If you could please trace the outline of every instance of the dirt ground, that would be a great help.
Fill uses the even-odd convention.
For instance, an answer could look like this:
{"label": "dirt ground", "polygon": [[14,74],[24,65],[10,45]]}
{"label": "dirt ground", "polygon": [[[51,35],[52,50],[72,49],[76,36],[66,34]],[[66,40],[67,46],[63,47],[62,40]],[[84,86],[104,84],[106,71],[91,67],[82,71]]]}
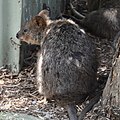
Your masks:
{"label": "dirt ground", "polygon": [[47,103],[43,104],[43,96],[40,96],[37,91],[35,74],[33,73],[34,69],[33,71],[34,68],[28,68],[23,71],[20,72],[19,75],[13,74],[8,70],[3,68],[3,69],[0,70],[0,111],[5,112],[11,112],[24,113],[32,115],[39,117],[43,117],[46,119],[55,120],[53,119],[60,120],[67,120],[67,116],[66,111],[62,108],[57,106],[53,103]]}

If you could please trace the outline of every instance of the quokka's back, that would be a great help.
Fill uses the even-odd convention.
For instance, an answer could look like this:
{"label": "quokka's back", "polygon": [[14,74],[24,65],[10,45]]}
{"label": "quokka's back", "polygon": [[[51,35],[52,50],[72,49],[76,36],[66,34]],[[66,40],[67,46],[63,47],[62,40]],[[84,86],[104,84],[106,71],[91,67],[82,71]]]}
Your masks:
{"label": "quokka's back", "polygon": [[[41,46],[41,50],[39,53],[37,68],[37,81],[38,85],[39,93],[44,95],[47,98],[56,100],[58,102],[63,105],[68,105],[72,103],[78,103],[83,102],[88,95],[95,90],[95,89],[97,85],[96,77],[97,69],[97,62],[95,48],[90,37],[86,35],[86,33],[76,25],[73,21],[69,20],[61,20],[51,21],[46,14],[45,14],[43,10],[38,16],[33,17],[31,21],[27,23],[25,27],[20,30],[17,35],[18,38],[27,42],[34,41],[31,43],[36,43],[36,40]],[[31,39],[26,39],[29,38]]]}

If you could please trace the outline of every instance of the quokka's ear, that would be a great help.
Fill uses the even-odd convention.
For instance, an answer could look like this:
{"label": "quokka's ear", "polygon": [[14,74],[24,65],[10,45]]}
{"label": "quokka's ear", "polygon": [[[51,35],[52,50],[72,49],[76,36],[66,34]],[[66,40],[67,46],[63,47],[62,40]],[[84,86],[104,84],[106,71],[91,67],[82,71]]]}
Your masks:
{"label": "quokka's ear", "polygon": [[43,10],[39,12],[38,16],[42,17],[46,22],[47,24],[48,25],[51,21],[49,17],[49,13],[50,14],[48,10]]}
{"label": "quokka's ear", "polygon": [[40,16],[44,18],[49,18],[49,11],[47,10],[43,10],[39,12],[38,16]]}
{"label": "quokka's ear", "polygon": [[32,20],[31,24],[34,26],[36,26],[40,27],[44,29],[47,25],[46,19],[45,21],[44,18],[43,18],[39,16],[35,16]]}

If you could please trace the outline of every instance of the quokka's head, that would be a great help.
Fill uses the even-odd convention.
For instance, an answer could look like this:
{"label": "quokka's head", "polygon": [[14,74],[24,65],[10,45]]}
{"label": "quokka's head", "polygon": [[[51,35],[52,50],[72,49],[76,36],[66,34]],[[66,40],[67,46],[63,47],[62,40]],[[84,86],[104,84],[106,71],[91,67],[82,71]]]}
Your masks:
{"label": "quokka's head", "polygon": [[16,34],[16,37],[22,41],[24,41],[31,44],[40,44],[43,37],[44,37],[44,33],[45,29],[50,21],[49,18],[49,11],[45,10],[42,10],[39,14],[31,18],[31,20],[25,23],[26,24],[22,27],[21,27],[20,31]]}

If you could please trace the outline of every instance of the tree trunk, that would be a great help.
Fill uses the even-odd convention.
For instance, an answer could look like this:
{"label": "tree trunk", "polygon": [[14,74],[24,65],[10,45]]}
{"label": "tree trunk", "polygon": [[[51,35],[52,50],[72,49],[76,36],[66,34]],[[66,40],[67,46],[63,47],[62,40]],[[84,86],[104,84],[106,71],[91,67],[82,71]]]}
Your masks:
{"label": "tree trunk", "polygon": [[107,112],[107,117],[111,119],[109,120],[120,120],[120,35],[119,35],[120,33],[118,33],[118,34],[115,41],[117,42],[116,46],[116,50],[115,54],[113,58],[112,69],[109,76],[107,83],[103,92],[103,106],[104,108]]}

